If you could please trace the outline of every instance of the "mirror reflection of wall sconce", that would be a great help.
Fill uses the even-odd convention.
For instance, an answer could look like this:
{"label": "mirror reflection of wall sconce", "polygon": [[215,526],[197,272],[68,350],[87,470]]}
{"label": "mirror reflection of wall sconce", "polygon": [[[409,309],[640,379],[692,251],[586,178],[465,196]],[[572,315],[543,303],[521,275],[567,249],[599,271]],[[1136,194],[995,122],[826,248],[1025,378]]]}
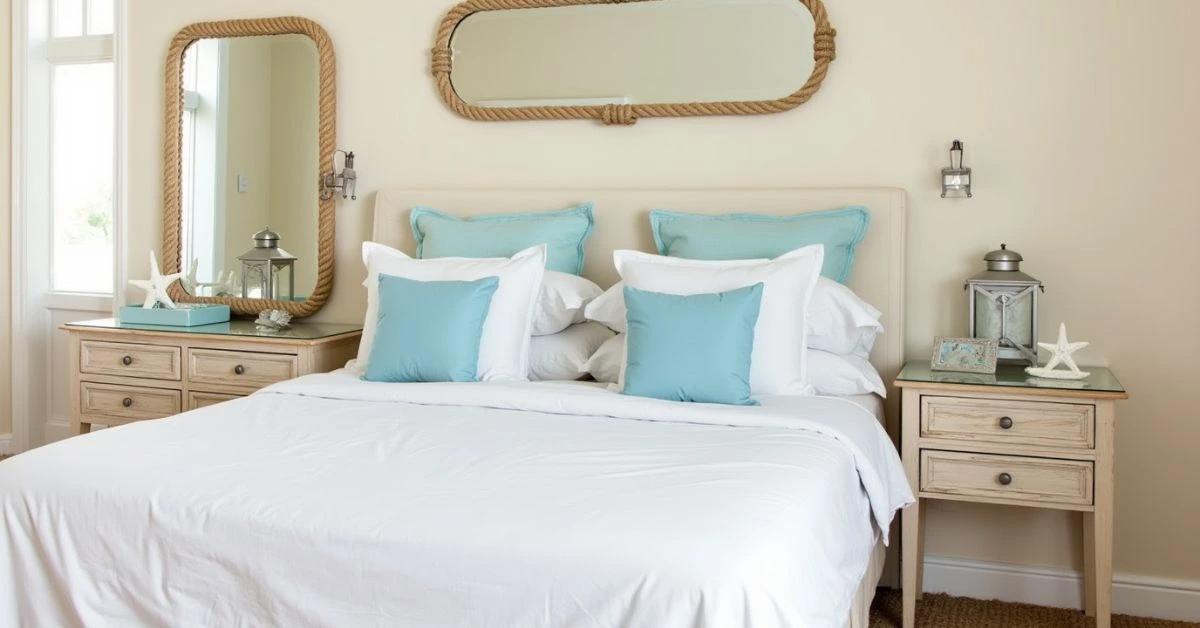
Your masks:
{"label": "mirror reflection of wall sconce", "polygon": [[[355,156],[353,152],[338,150],[333,155],[330,171],[323,176],[322,189],[320,195],[321,200],[327,200],[332,199],[337,190],[341,190],[341,195],[343,199],[349,198],[356,201],[356,172],[354,168],[354,162]],[[341,172],[337,171],[337,153],[343,154],[343,166]]]}
{"label": "mirror reflection of wall sconce", "polygon": [[942,198],[950,197],[972,197],[971,182],[971,169],[963,166],[963,145],[961,141],[956,139],[952,144],[950,155],[951,160],[950,167],[942,169]]}

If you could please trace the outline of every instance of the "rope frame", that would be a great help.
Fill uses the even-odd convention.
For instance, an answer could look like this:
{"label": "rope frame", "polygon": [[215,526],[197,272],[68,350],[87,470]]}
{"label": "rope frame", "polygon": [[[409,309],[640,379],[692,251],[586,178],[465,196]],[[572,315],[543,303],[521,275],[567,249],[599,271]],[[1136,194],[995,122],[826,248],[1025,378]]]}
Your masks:
{"label": "rope frame", "polygon": [[459,24],[473,13],[511,9],[529,9],[594,4],[617,4],[657,0],[468,0],[456,6],[442,19],[436,34],[436,42],[431,54],[431,67],[441,98],[460,116],[479,121],[596,119],[607,125],[632,125],[642,117],[682,117],[728,115],[759,115],[788,111],[808,101],[821,87],[831,62],[836,58],[836,30],[831,27],[822,0],[797,0],[809,10],[815,21],[813,54],[815,65],[806,83],[791,95],[773,100],[654,104],[555,106],[492,108],[474,106],[463,101],[454,90],[450,77],[452,66],[451,39]]}
{"label": "rope frame", "polygon": [[[291,34],[306,35],[315,42],[318,56],[318,162],[311,191],[319,198],[324,163],[332,157],[336,144],[336,80],[335,57],[331,40],[325,30],[316,22],[302,17],[282,17],[217,21],[192,24],[181,29],[173,38],[168,49],[165,72],[165,134],[163,146],[164,168],[163,264],[165,273],[186,272],[182,260],[182,122],[183,100],[182,69],[184,52],[188,46],[199,39]],[[234,297],[199,297],[188,294],[177,280],[169,288],[170,297],[179,302],[226,304],[235,314],[252,315],[266,309],[283,309],[298,318],[309,316],[317,312],[330,296],[333,281],[335,237],[335,204],[333,198],[318,201],[317,278],[315,287],[304,302]]]}

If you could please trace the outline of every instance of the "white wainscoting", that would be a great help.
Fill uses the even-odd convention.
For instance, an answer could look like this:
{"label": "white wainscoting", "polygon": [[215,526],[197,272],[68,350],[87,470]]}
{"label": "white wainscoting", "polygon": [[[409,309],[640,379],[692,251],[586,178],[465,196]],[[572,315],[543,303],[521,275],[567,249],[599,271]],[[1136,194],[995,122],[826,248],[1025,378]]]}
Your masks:
{"label": "white wainscoting", "polygon": [[[930,556],[925,559],[924,590],[980,599],[994,599],[1055,607],[1083,609],[1083,586],[1081,574],[1069,569],[1020,565],[936,556]],[[1178,620],[1200,621],[1200,581],[1169,579],[1121,573],[1115,573],[1113,585],[1113,613]]]}

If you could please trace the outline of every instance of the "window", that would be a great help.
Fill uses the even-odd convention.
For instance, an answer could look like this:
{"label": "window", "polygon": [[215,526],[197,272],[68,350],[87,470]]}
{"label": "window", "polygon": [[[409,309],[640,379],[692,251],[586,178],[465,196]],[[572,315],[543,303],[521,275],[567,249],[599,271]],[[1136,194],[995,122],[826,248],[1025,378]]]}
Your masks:
{"label": "window", "polygon": [[217,280],[218,269],[214,265],[224,258],[222,244],[216,234],[225,232],[219,218],[223,213],[224,167],[223,152],[226,124],[222,116],[227,111],[223,101],[227,90],[226,62],[227,43],[217,39],[202,39],[188,47],[183,58],[182,75],[184,94],[182,120],[182,169],[181,210],[185,236],[182,243],[182,258],[188,271],[195,273],[197,281],[208,284]]}
{"label": "window", "polygon": [[45,74],[49,155],[47,176],[50,223],[51,274],[49,287],[52,292],[111,294],[113,290],[114,254],[113,250],[115,102],[113,51],[113,0],[51,0],[46,34],[30,33],[31,42],[45,42],[31,50],[31,59]]}

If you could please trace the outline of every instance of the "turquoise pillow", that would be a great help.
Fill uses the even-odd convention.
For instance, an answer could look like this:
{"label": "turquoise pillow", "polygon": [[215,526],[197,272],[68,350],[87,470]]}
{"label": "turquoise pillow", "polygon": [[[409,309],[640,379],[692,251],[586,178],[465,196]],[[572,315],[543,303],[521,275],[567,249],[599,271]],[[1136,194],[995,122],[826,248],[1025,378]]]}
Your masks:
{"label": "turquoise pillow", "polygon": [[421,281],[380,274],[378,290],[378,319],[364,380],[384,382],[459,382],[476,381],[479,347],[484,323],[488,314],[493,296],[499,284],[498,277],[487,277],[472,281]]}
{"label": "turquoise pillow", "polygon": [[722,293],[679,296],[639,290],[626,286],[624,290],[628,331],[624,394],[679,401],[741,405],[758,405],[750,396],[750,370],[755,327],[759,316],[763,284],[759,284]]}
{"label": "turquoise pillow", "polygon": [[788,216],[749,214],[700,215],[653,209],[650,215],[650,222],[657,249],[661,255],[702,260],[771,259],[801,247],[816,244],[824,244],[824,263],[821,275],[840,283],[846,283],[851,275],[856,247],[865,236],[870,220],[869,209],[857,206],[825,211],[804,213]]}
{"label": "turquoise pillow", "polygon": [[412,231],[417,244],[417,258],[460,257],[509,257],[522,250],[543,243],[547,245],[546,269],[578,275],[583,272],[585,243],[593,228],[593,203],[584,203],[574,207],[557,211],[504,214],[459,218],[425,207],[417,207],[412,210],[410,220]]}

